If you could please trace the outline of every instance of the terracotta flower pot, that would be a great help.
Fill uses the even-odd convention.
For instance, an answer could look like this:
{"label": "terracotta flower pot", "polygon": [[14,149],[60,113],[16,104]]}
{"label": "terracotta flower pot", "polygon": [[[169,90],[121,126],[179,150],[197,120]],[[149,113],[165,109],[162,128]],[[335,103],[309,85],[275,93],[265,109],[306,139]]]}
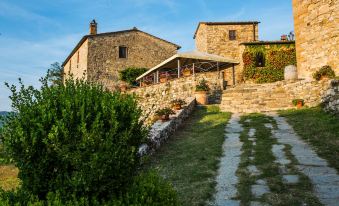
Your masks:
{"label": "terracotta flower pot", "polygon": [[303,102],[302,101],[298,101],[297,104],[297,108],[299,109],[303,107]]}
{"label": "terracotta flower pot", "polygon": [[167,82],[168,78],[167,77],[163,77],[161,78],[160,79],[160,83],[164,83]]}
{"label": "terracotta flower pot", "polygon": [[195,94],[196,101],[198,105],[207,105],[208,103],[208,98],[207,91],[196,91]]}
{"label": "terracotta flower pot", "polygon": [[162,115],[161,117],[160,115],[160,120],[163,122],[165,122],[169,120],[169,115]]}
{"label": "terracotta flower pot", "polygon": [[186,77],[191,75],[191,71],[189,70],[184,70],[183,72],[183,76],[185,76]]}
{"label": "terracotta flower pot", "polygon": [[180,104],[175,104],[174,106],[173,104],[173,109],[177,110],[181,110],[181,108],[182,108]]}

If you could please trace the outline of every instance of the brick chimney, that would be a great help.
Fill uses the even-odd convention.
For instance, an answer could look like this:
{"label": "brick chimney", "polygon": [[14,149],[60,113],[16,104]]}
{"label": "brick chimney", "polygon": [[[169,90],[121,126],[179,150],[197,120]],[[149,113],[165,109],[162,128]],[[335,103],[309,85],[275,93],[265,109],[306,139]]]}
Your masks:
{"label": "brick chimney", "polygon": [[287,35],[281,35],[281,41],[287,41],[288,40]]}
{"label": "brick chimney", "polygon": [[97,24],[95,20],[94,21],[94,18],[90,24],[90,35],[96,35],[97,33]]}

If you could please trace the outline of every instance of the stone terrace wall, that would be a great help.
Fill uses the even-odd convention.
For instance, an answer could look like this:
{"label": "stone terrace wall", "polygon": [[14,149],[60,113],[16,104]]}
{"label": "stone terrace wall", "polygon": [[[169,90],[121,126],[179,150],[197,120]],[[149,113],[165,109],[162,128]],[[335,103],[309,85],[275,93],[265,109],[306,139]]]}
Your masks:
{"label": "stone terrace wall", "polygon": [[222,90],[222,78],[220,77],[218,72],[209,72],[205,73],[201,73],[194,76],[186,77],[181,78],[172,80],[165,83],[161,83],[144,87],[137,88],[129,90],[128,93],[133,93],[137,95],[139,104],[148,120],[153,117],[156,111],[167,106],[170,106],[170,102],[174,99],[186,99],[190,97],[194,97],[195,86],[203,77],[207,82],[211,89],[210,94],[210,100],[212,103],[217,101],[220,99]]}
{"label": "stone terrace wall", "polygon": [[305,105],[311,107],[316,106],[321,103],[322,98],[326,95],[326,91],[331,87],[330,80],[315,81],[301,80],[302,81],[293,82],[283,81],[265,84],[252,84],[240,85],[234,88],[224,91],[222,98],[221,109],[223,111],[246,113],[259,112],[273,111],[287,109],[296,107],[292,103],[292,99],[304,99]]}
{"label": "stone terrace wall", "polygon": [[325,110],[328,111],[338,114],[339,114],[339,80],[332,80],[331,83],[331,87],[326,91],[325,95],[322,100],[323,105]]}
{"label": "stone terrace wall", "polygon": [[298,74],[299,78],[306,78],[311,79],[314,72],[324,65],[330,65],[337,75],[339,75],[339,30],[339,0],[293,0],[293,8],[296,39],[296,45],[298,68]]}

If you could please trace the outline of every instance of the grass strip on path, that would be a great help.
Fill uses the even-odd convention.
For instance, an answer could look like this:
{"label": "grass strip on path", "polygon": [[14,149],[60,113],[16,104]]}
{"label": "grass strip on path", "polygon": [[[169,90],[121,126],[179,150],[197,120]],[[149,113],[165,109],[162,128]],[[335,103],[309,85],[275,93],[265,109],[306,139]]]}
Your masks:
{"label": "grass strip on path", "polygon": [[155,169],[164,177],[173,184],[178,193],[179,199],[182,205],[192,206],[197,205],[203,205],[211,198],[214,193],[215,181],[215,177],[217,173],[219,159],[222,154],[222,147],[225,137],[225,127],[231,115],[227,113],[220,112],[218,106],[209,106],[205,107],[198,107],[180,129],[170,137],[168,141],[162,145],[158,151],[146,161],[145,169]]}
{"label": "grass strip on path", "polygon": [[281,111],[280,115],[286,118],[288,122],[294,129],[296,133],[310,144],[312,145],[318,155],[328,161],[331,167],[334,167],[338,172],[339,170],[339,117],[325,112],[319,107],[309,108],[297,110],[293,110]]}
{"label": "grass strip on path", "polygon": [[[287,185],[283,181],[281,172],[279,168],[279,164],[275,162],[276,158],[272,151],[273,144],[278,144],[278,141],[273,136],[270,128],[265,127],[265,124],[272,124],[273,128],[277,129],[276,123],[273,118],[260,114],[252,114],[247,116],[243,116],[240,122],[243,126],[244,130],[240,137],[241,141],[244,143],[242,149],[243,153],[241,157],[241,162],[238,169],[237,174],[239,178],[238,191],[239,195],[238,197],[241,201],[242,205],[250,205],[250,201],[257,201],[276,206],[281,205],[321,205],[320,203],[314,195],[312,185],[309,179],[295,168],[296,160],[290,152],[290,146],[286,144],[284,150],[287,158],[291,160],[290,164],[286,165],[290,174],[296,175],[300,176],[298,184],[291,184]],[[259,198],[255,198],[252,193],[251,187],[259,179],[268,181],[267,182],[270,192]],[[249,165],[255,165],[262,173],[258,175],[251,175],[247,169]],[[256,146],[248,139],[249,137],[248,133],[251,128],[256,129],[254,136],[256,140]],[[250,158],[251,156],[255,158],[252,161]]]}

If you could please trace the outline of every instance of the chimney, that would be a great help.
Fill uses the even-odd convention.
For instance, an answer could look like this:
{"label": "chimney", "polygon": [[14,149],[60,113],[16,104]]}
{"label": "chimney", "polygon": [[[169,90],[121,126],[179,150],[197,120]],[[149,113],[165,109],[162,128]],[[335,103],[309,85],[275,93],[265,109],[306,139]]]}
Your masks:
{"label": "chimney", "polygon": [[90,35],[96,35],[97,33],[97,24],[95,20],[94,21],[94,18],[90,24]]}
{"label": "chimney", "polygon": [[281,35],[281,41],[287,41],[288,40],[287,35]]}

